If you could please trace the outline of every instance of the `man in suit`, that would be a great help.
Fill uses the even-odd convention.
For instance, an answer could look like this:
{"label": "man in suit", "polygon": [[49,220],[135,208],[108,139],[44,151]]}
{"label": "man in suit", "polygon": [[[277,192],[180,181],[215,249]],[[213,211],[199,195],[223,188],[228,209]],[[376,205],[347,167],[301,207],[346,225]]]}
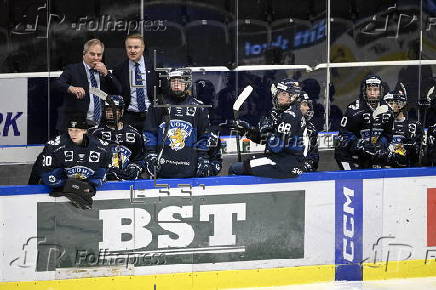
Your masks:
{"label": "man in suit", "polygon": [[94,95],[89,96],[89,87],[97,87],[109,94],[120,94],[121,87],[118,81],[108,70],[102,60],[104,49],[104,45],[99,39],[91,39],[84,44],[83,53],[83,62],[68,65],[58,79],[54,82],[53,86],[55,90],[65,95],[62,107],[60,109],[61,113],[58,119],[57,129],[62,132],[66,129],[66,125],[65,121],[69,119],[71,115],[82,114],[86,117],[87,122],[91,125],[99,125],[102,115],[104,102]]}
{"label": "man in suit", "polygon": [[144,127],[146,112],[153,101],[154,93],[154,87],[157,83],[153,65],[151,59],[144,57],[145,44],[143,37],[139,34],[128,35],[125,41],[125,48],[128,59],[115,67],[113,73],[120,82],[122,90],[121,94],[124,98],[125,106],[123,119],[124,123],[138,129],[142,134]]}

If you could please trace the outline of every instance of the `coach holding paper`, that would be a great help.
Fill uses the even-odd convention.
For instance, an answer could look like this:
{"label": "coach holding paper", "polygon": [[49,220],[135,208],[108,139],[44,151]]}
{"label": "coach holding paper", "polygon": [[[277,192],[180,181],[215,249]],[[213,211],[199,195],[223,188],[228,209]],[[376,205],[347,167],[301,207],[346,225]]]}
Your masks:
{"label": "coach holding paper", "polygon": [[121,95],[123,96],[125,105],[123,119],[124,123],[130,125],[138,130],[142,133],[143,132],[146,113],[153,99],[154,87],[157,83],[156,76],[152,61],[148,58],[144,57],[145,44],[142,35],[138,34],[128,35],[125,41],[125,48],[128,59],[115,67],[113,73],[120,82],[122,90]]}
{"label": "coach holding paper", "polygon": [[82,112],[87,121],[90,125],[98,125],[101,119],[104,102],[94,95],[89,96],[89,86],[99,88],[109,94],[120,94],[121,87],[118,81],[108,70],[102,60],[104,49],[104,45],[99,39],[91,39],[84,44],[83,53],[83,62],[68,65],[59,78],[54,83],[54,89],[62,93],[66,94],[60,111],[60,115],[58,119],[57,128],[60,131],[65,131],[65,121],[69,119],[71,115],[75,115]]}

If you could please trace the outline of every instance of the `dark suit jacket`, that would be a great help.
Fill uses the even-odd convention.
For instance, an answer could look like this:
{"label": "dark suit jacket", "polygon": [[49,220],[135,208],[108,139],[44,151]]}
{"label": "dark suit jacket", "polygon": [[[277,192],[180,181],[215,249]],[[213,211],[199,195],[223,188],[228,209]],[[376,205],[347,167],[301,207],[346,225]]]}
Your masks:
{"label": "dark suit jacket", "polygon": [[[53,84],[53,88],[58,94],[62,94],[64,96],[63,103],[60,109],[60,115],[57,124],[57,129],[61,130],[65,129],[65,124],[71,114],[86,114],[88,110],[90,102],[89,91],[89,87],[90,85],[88,81],[84,65],[81,61],[80,63],[67,65],[61,75]],[[100,89],[109,94],[118,95],[121,93],[121,87],[119,81],[110,73],[104,78],[100,73]],[[68,86],[83,87],[86,93],[84,99],[77,99],[76,96],[67,92]]]}
{"label": "dark suit jacket", "polygon": [[[131,91],[129,79],[129,61],[128,59],[123,62],[115,67],[113,73],[120,82],[121,86],[121,95],[123,96],[125,103],[125,111],[129,107],[131,99]],[[146,80],[147,94],[148,99],[152,102],[154,97],[154,86],[158,86],[158,82],[157,75],[154,70],[153,64],[151,60],[144,57],[146,70],[146,77],[145,75]]]}

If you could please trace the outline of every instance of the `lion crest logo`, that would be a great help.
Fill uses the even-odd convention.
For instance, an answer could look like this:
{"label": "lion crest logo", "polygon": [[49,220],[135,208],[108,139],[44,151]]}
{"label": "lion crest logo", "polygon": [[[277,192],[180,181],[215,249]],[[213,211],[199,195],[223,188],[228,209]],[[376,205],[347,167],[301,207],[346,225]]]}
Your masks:
{"label": "lion crest logo", "polygon": [[185,147],[187,138],[191,135],[192,129],[192,125],[189,123],[184,121],[178,120],[172,120],[170,123],[170,128],[168,131],[168,138],[170,142],[170,148],[175,151],[181,150]]}

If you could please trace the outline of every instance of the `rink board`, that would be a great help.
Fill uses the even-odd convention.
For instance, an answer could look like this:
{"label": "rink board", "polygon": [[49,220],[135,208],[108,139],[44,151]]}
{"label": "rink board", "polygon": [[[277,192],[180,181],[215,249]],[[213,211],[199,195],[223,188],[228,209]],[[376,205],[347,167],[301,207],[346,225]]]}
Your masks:
{"label": "rink board", "polygon": [[436,235],[432,217],[436,216],[436,168],[417,168],[304,174],[297,179],[279,180],[251,177],[227,177],[175,180],[168,180],[109,183],[103,186],[94,199],[94,209],[84,211],[72,207],[66,198],[49,197],[45,186],[22,186],[0,187],[1,240],[0,289],[71,289],[72,286],[99,289],[134,289],[140,286],[146,289],[190,289],[219,289],[243,287],[261,287],[338,280],[380,279],[402,277],[436,276]]}

